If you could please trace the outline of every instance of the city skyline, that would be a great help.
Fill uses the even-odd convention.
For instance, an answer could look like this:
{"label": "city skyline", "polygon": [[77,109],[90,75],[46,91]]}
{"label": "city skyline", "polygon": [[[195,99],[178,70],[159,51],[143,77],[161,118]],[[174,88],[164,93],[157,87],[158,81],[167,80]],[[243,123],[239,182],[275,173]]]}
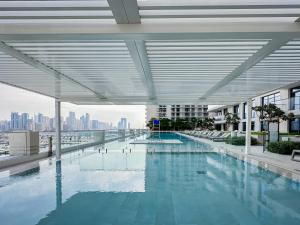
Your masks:
{"label": "city skyline", "polygon": [[[54,117],[54,99],[49,97],[14,87],[4,84],[0,84],[1,91],[0,92],[1,105],[0,110],[0,121],[5,120],[9,120],[12,112],[26,112],[31,115],[41,113],[49,117]],[[62,115],[64,118],[68,116],[69,111],[75,112],[78,115],[82,115],[86,113],[89,113],[91,117],[97,120],[108,123],[113,123],[116,127],[121,117],[125,117],[129,119],[132,128],[144,128],[145,124],[145,105],[137,105],[133,106],[127,105],[92,105],[82,106],[64,102],[62,104]]]}
{"label": "city skyline", "polygon": [[[0,120],[0,131],[30,130],[37,131],[55,131],[55,118],[53,117],[46,116],[41,113],[36,113],[38,114],[31,115],[27,112],[11,112],[10,119],[6,120]],[[82,115],[78,115],[74,112],[70,111],[67,117],[62,117],[62,129],[66,131],[77,130],[87,130],[110,129],[130,129],[130,123],[127,118],[123,117],[120,120],[116,125],[111,122],[105,122],[97,120],[91,117],[89,113],[86,113]]]}

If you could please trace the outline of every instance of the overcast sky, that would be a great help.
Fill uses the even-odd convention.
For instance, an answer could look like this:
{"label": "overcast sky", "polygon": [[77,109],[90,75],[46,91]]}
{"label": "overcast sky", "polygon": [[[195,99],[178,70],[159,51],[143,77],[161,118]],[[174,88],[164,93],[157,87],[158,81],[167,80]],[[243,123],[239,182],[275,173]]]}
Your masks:
{"label": "overcast sky", "polygon": [[[54,116],[54,99],[52,98],[37,94],[10,86],[2,84],[0,84],[0,120],[5,120],[10,119],[10,113],[13,111],[22,113],[23,112],[28,112],[31,116],[39,112],[52,117]],[[85,113],[89,113],[92,119],[96,119],[105,122],[112,122],[115,126],[121,117],[126,117],[131,124],[131,128],[140,128],[144,127],[145,119],[145,105],[133,106],[88,106],[80,106],[68,103],[62,103],[62,116],[66,117],[69,111],[73,111],[76,113],[76,117],[78,118]]]}

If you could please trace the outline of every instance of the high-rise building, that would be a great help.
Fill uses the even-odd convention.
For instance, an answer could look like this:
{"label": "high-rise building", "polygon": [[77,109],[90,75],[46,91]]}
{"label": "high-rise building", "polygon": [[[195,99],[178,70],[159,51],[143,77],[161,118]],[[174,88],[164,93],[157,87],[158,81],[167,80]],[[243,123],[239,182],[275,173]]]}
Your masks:
{"label": "high-rise building", "polygon": [[118,129],[127,129],[127,118],[121,118],[118,124]]}
{"label": "high-rise building", "polygon": [[[288,88],[283,88],[279,89],[269,92],[263,94],[252,98],[252,107],[266,105],[270,104],[274,104],[282,110],[283,110],[287,116],[289,113],[293,113],[295,117],[290,120],[280,122],[279,127],[275,123],[275,127],[272,127],[273,131],[279,128],[280,133],[300,133],[300,85],[291,86]],[[215,118],[215,130],[230,131],[236,130],[241,132],[246,131],[247,112],[248,110],[247,102],[237,102],[236,104],[219,106],[209,109],[209,116]],[[251,130],[256,131],[261,131],[267,129],[264,122],[259,120],[260,119],[256,112],[252,109],[251,118]],[[227,124],[226,117],[226,113],[231,113],[236,115],[240,118],[239,123],[233,124]]]}
{"label": "high-rise building", "polygon": [[69,115],[66,120],[67,128],[69,130],[76,130],[76,117],[75,112],[69,112]]}
{"label": "high-rise building", "polygon": [[84,128],[85,130],[89,130],[90,128],[90,116],[87,112],[85,115],[85,119]]}
{"label": "high-rise building", "polygon": [[38,131],[43,130],[44,117],[43,114],[39,113],[36,115],[34,115],[34,127],[33,125],[34,130]]}
{"label": "high-rise building", "polygon": [[20,123],[21,121],[20,128],[20,129],[24,130],[28,130],[29,128],[29,114],[27,113],[22,113],[21,116]]}
{"label": "high-rise building", "polygon": [[100,127],[99,122],[98,120],[91,120],[92,129],[95,130],[99,129],[100,128],[99,125]]}
{"label": "high-rise building", "polygon": [[147,105],[146,108],[146,123],[152,118],[154,117],[159,119],[166,118],[173,120],[175,120],[178,118],[184,119],[199,118],[204,118],[208,116],[208,106],[206,105]]}
{"label": "high-rise building", "polygon": [[11,115],[11,123],[10,121],[11,125],[11,129],[14,130],[20,129],[20,117],[18,113],[19,112],[12,112]]}

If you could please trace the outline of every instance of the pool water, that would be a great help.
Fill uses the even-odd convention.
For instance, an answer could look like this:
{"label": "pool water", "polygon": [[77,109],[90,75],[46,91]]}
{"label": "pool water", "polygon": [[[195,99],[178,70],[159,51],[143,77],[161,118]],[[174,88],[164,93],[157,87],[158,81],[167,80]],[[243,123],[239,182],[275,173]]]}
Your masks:
{"label": "pool water", "polygon": [[[175,134],[162,134],[159,138],[178,138],[184,143],[174,152],[147,153],[148,145],[130,145],[131,140],[117,141],[101,146],[78,151],[63,155],[61,163],[56,163],[54,159],[33,163],[27,171],[19,172],[13,170],[0,172],[0,225],[31,225],[35,224],[88,225],[190,225],[198,224],[209,225],[300,225],[300,184],[270,172],[223,154],[206,151],[201,152],[192,150],[197,149],[211,150],[207,144],[198,143]],[[172,147],[163,144],[154,146],[161,149],[172,149]],[[182,151],[186,148],[192,149],[190,153]]]}

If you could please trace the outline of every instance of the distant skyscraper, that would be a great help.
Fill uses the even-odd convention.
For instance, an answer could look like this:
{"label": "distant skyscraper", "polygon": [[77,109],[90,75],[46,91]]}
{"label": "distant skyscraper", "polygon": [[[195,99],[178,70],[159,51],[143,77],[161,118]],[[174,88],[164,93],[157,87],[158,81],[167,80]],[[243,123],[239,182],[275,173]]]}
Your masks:
{"label": "distant skyscraper", "polygon": [[[40,113],[35,114],[33,117],[30,117],[29,113],[25,112],[21,114],[17,112],[11,112],[11,116],[9,120],[4,120],[0,121],[0,131],[19,130],[45,131],[51,131],[55,130],[55,118],[51,118]],[[63,130],[91,130],[108,129],[117,128],[111,123],[103,122],[96,120],[91,120],[90,114],[86,113],[78,119],[76,117],[75,112],[69,112],[68,118],[67,116],[65,120],[61,116],[61,126]],[[127,123],[127,118],[120,118],[118,127],[121,129],[125,129],[130,126],[130,123]]]}
{"label": "distant skyscraper", "polygon": [[38,112],[37,121],[40,125],[41,124],[43,123],[43,114],[39,113]]}
{"label": "distant skyscraper", "polygon": [[86,112],[85,119],[84,129],[89,130],[90,128],[90,115],[87,113]]}
{"label": "distant skyscraper", "polygon": [[76,117],[75,112],[69,112],[69,118],[68,116],[66,123],[67,121],[67,129],[71,130],[75,130],[76,128]]}
{"label": "distant skyscraper", "polygon": [[85,129],[85,119],[84,115],[80,117],[80,128]]}
{"label": "distant skyscraper", "polygon": [[118,124],[118,129],[127,129],[127,118],[121,118]]}
{"label": "distant skyscraper", "polygon": [[95,130],[99,129],[99,121],[97,120],[93,120],[91,121],[92,127],[92,129]]}
{"label": "distant skyscraper", "polygon": [[49,128],[51,131],[55,130],[55,119],[54,118],[50,118],[49,123]]}
{"label": "distant skyscraper", "polygon": [[10,121],[11,125],[11,129],[14,130],[20,129],[20,117],[18,113],[19,112],[12,112],[11,115],[11,123]]}
{"label": "distant skyscraper", "polygon": [[24,130],[28,130],[29,128],[29,114],[27,113],[22,113],[21,116],[20,122],[21,120],[20,128]]}

